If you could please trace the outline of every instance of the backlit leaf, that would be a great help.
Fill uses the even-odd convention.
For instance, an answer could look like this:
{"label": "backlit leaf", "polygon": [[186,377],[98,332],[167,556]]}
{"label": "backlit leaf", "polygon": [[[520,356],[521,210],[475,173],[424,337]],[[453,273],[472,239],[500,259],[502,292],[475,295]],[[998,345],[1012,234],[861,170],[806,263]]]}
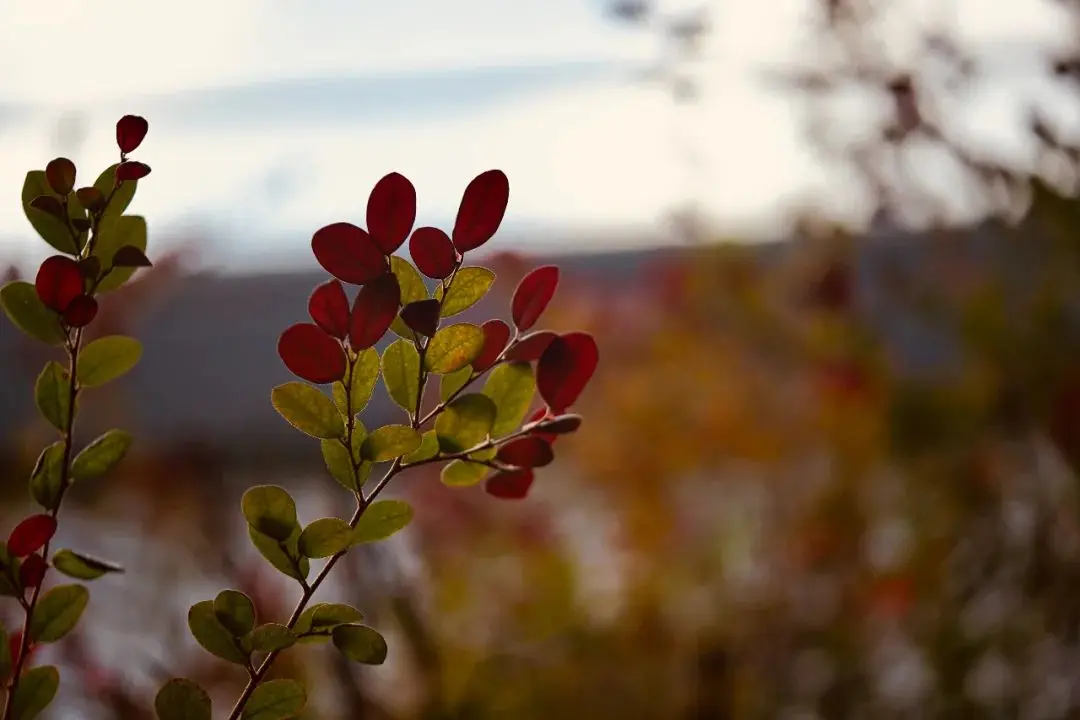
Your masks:
{"label": "backlit leaf", "polygon": [[294,632],[299,636],[313,637],[317,640],[327,640],[334,627],[349,623],[358,623],[363,621],[363,614],[354,607],[339,603],[319,603],[310,606],[301,614],[294,628]]}
{"label": "backlit leaf", "polygon": [[[377,351],[373,348],[368,348],[358,353],[353,365],[349,397],[346,399],[344,382],[335,383],[332,389],[334,400],[342,416],[347,418],[350,413],[354,416],[365,408],[369,402],[378,379],[380,368],[380,359]],[[346,375],[345,382],[349,379]]]}
{"label": "backlit leaf", "polygon": [[555,266],[548,265],[539,267],[527,274],[520,282],[515,290],[512,300],[512,317],[517,328],[521,331],[527,331],[535,324],[553,297],[557,288],[559,280],[559,269]]}
{"label": "backlit leaf", "polygon": [[135,367],[142,355],[142,346],[137,339],[121,335],[111,335],[93,340],[80,351],[76,367],[76,377],[81,387],[97,387],[119,378]]}
{"label": "backlit leaf", "polygon": [[52,515],[44,514],[35,514],[24,519],[13,528],[7,540],[7,550],[15,557],[24,557],[40,549],[51,540],[57,529],[57,521]]}
{"label": "backlit leaf", "polygon": [[344,437],[346,430],[344,421],[331,398],[317,388],[297,381],[293,381],[276,387],[271,391],[271,399],[274,409],[292,426],[310,436],[321,439],[332,439]]}
{"label": "backlit leaf", "polygon": [[344,339],[348,333],[350,322],[350,306],[342,284],[336,279],[331,279],[315,288],[309,298],[308,303],[309,314],[316,325],[329,335],[340,340]]}
{"label": "backlit leaf", "polygon": [[509,188],[508,177],[500,170],[494,169],[483,172],[472,180],[465,189],[456,216],[452,237],[455,247],[462,253],[478,248],[494,236],[502,222],[509,201]]}
{"label": "backlit leaf", "polygon": [[49,361],[37,378],[35,385],[35,402],[39,410],[54,428],[63,432],[68,422],[71,404],[71,396],[70,379],[67,371],[55,361]]}
{"label": "backlit leaf", "polygon": [[295,644],[297,639],[295,633],[286,626],[278,623],[267,623],[256,628],[251,635],[251,645],[254,650],[260,652],[270,652],[283,650]]}
{"label": "backlit leaf", "polygon": [[417,409],[419,389],[420,360],[418,352],[412,343],[404,339],[399,339],[390,344],[383,354],[382,363],[383,378],[390,396],[395,403],[411,415]]}
{"label": "backlit leaf", "polygon": [[287,328],[280,337],[277,346],[278,355],[291,373],[313,384],[326,384],[340,380],[345,376],[347,365],[345,352],[340,343],[318,326],[312,323],[298,323]]}
{"label": "backlit leaf", "polygon": [[478,326],[466,323],[460,323],[441,328],[429,342],[424,357],[425,366],[429,371],[439,374],[446,374],[454,372],[470,364],[482,350],[484,341],[484,331]]}
{"label": "backlit leaf", "polygon": [[437,433],[433,429],[422,434],[421,446],[411,453],[403,457],[404,463],[411,464],[421,462],[433,458],[439,454],[439,445]]}
{"label": "backlit leaf", "polygon": [[63,344],[65,336],[57,315],[44,306],[32,284],[24,281],[11,281],[0,288],[0,305],[13,324],[26,335],[50,345],[59,346]]}
{"label": "backlit leaf", "polygon": [[401,290],[395,274],[387,273],[370,281],[361,288],[352,307],[349,335],[350,347],[356,351],[374,346],[386,333],[397,316],[401,303]]}
{"label": "backlit leaf", "polygon": [[446,406],[436,419],[434,427],[438,436],[440,450],[445,453],[458,453],[472,448],[486,440],[495,420],[497,411],[495,404],[488,396],[477,393],[471,393],[460,396]]}
{"label": "backlit leaf", "polygon": [[399,173],[394,172],[382,177],[376,184],[369,195],[366,216],[368,231],[375,245],[387,255],[390,255],[402,245],[412,230],[416,215],[417,202],[415,188],[409,180]]}
{"label": "backlit leaf", "polygon": [[248,533],[252,543],[260,553],[273,567],[287,576],[300,581],[305,580],[310,570],[310,564],[307,558],[301,556],[297,550],[300,528],[296,527],[293,534],[285,542],[280,542],[260,532],[253,527],[249,526]]}
{"label": "backlit leaf", "polygon": [[465,386],[471,378],[473,371],[472,366],[468,365],[456,371],[442,376],[440,380],[440,401],[445,402]]}
{"label": "backlit leaf", "polygon": [[510,335],[510,328],[504,321],[496,319],[492,319],[481,324],[481,328],[484,332],[484,344],[480,353],[471,365],[476,373],[481,373],[489,369],[499,358],[508,343]]}
{"label": "backlit leaf", "polygon": [[89,592],[86,587],[76,584],[55,586],[40,596],[29,626],[31,640],[38,643],[52,643],[61,639],[74,629],[86,608],[89,598]]}
{"label": "backlit leaf", "polygon": [[495,274],[487,268],[477,266],[461,267],[453,278],[449,289],[444,299],[441,285],[435,288],[435,298],[442,301],[441,317],[447,317],[463,312],[474,305],[487,294],[495,280]]}
{"label": "backlit leaf", "polygon": [[382,500],[373,503],[365,509],[354,531],[353,543],[365,543],[381,541],[388,538],[408,525],[413,516],[413,509],[407,502],[399,500]]}
{"label": "backlit leaf", "polygon": [[122,215],[132,201],[136,193],[138,181],[126,181],[116,188],[116,172],[119,162],[104,170],[93,185],[106,198],[111,197],[103,216],[105,218],[112,218]]}
{"label": "backlit leaf", "polygon": [[220,592],[212,603],[215,616],[220,624],[235,637],[239,638],[245,636],[254,628],[256,620],[256,610],[250,597],[240,591],[227,589]]}
{"label": "backlit leaf", "polygon": [[367,232],[356,226],[345,222],[340,222],[325,226],[317,231],[312,237],[312,249],[317,261],[328,273],[344,282],[361,286],[386,272],[387,260],[385,254],[376,246]]}
{"label": "backlit leaf", "polygon": [[80,580],[91,580],[99,578],[108,573],[123,573],[123,568],[116,564],[67,549],[61,549],[54,554],[51,562],[54,568],[65,575]]}
{"label": "backlit leaf", "polygon": [[[402,257],[394,256],[390,259],[391,270],[397,279],[399,285],[402,305],[424,300],[429,298],[427,286],[415,267]],[[391,324],[391,330],[399,336],[412,340],[417,340],[415,333],[408,328],[399,315]]]}
{"label": "backlit leaf", "polygon": [[132,435],[120,430],[114,429],[108,431],[91,442],[76,455],[71,466],[71,477],[75,480],[84,480],[102,476],[114,468],[126,455],[133,441]]}
{"label": "backlit leaf", "polygon": [[51,246],[62,253],[74,255],[78,250],[69,227],[61,218],[32,206],[31,203],[40,196],[57,197],[50,187],[44,170],[35,170],[27,173],[24,179],[21,196],[24,213],[37,234]]}
{"label": "backlit leaf", "polygon": [[238,642],[231,632],[221,623],[216,614],[213,601],[208,600],[197,603],[190,608],[188,614],[188,623],[189,629],[196,641],[208,652],[220,658],[233,663],[243,665],[247,664],[247,656],[240,648]]}
{"label": "backlit leaf", "polygon": [[493,400],[497,408],[497,414],[491,433],[493,437],[502,437],[518,429],[533,402],[536,386],[534,372],[531,365],[525,362],[514,362],[501,365],[492,370],[482,392]]}
{"label": "backlit leaf", "polygon": [[[110,292],[120,287],[128,281],[138,268],[130,266],[124,267],[113,267],[114,256],[121,248],[131,246],[144,253],[147,249],[147,226],[145,218],[140,216],[126,215],[121,216],[112,214],[113,207],[111,202],[106,219],[101,222],[92,255],[99,258],[102,268],[113,268],[101,281],[96,288],[98,293]],[[126,181],[123,186],[134,185],[133,181]]]}
{"label": "backlit leaf", "polygon": [[301,553],[309,558],[323,558],[331,556],[343,551],[349,547],[351,543],[353,530],[345,520],[334,517],[328,517],[315,520],[304,529],[300,536],[298,548]]}
{"label": "backlit leaf", "polygon": [[385,462],[412,452],[420,446],[422,439],[420,433],[411,427],[403,425],[386,425],[371,432],[365,439],[361,449],[361,454],[364,459],[373,462]]}
{"label": "backlit leaf", "polygon": [[566,334],[553,340],[541,357],[537,367],[537,387],[541,396],[554,413],[562,413],[576,400],[585,387],[595,371],[598,361],[598,347],[590,334],[577,332]]}
{"label": "backlit leaf", "polygon": [[465,487],[474,485],[482,481],[490,471],[489,466],[464,460],[454,460],[443,467],[440,474],[441,482],[450,487]]}
{"label": "backlit leaf", "polygon": [[32,720],[37,717],[51,704],[57,693],[59,685],[59,673],[56,667],[46,665],[31,668],[25,671],[20,680],[11,702],[11,720]]}
{"label": "backlit leaf", "polygon": [[285,541],[290,537],[298,526],[295,502],[288,492],[281,487],[268,485],[250,487],[243,495],[241,504],[243,516],[249,525],[269,537],[278,541]]}
{"label": "backlit leaf", "polygon": [[422,227],[417,229],[412,233],[409,244],[410,254],[420,272],[430,278],[441,280],[450,276],[457,262],[457,253],[451,240],[442,229],[431,227]]}

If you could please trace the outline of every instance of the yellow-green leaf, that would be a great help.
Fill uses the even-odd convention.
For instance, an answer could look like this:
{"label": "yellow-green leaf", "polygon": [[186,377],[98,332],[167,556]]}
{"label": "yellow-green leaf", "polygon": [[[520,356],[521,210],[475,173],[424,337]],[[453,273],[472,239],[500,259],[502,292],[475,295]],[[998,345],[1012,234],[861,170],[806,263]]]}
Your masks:
{"label": "yellow-green leaf", "polygon": [[352,541],[353,530],[348,523],[338,517],[328,517],[315,520],[304,529],[300,537],[298,547],[300,553],[309,558],[323,558],[331,556],[343,551],[349,547]]}
{"label": "yellow-green leaf", "polygon": [[462,268],[456,273],[444,300],[441,285],[436,288],[435,298],[442,300],[441,317],[447,317],[460,313],[471,307],[488,293],[495,279],[495,273],[486,267],[470,266]]}
{"label": "yellow-green leaf", "polygon": [[383,354],[382,363],[383,378],[390,396],[395,403],[411,415],[416,411],[418,401],[420,364],[419,354],[410,340],[398,339],[389,345]]}
{"label": "yellow-green leaf", "polygon": [[[390,257],[391,271],[396,277],[401,291],[401,303],[403,307],[410,303],[428,299],[429,295],[424,280],[414,266],[404,258],[396,255]],[[415,333],[405,325],[404,321],[398,315],[391,325],[391,330],[398,335],[411,341],[415,341],[417,337]]]}
{"label": "yellow-green leaf", "polygon": [[408,503],[400,500],[385,500],[373,502],[363,513],[354,531],[353,543],[366,543],[384,540],[407,526],[413,517],[413,509]]}
{"label": "yellow-green leaf", "polygon": [[492,370],[482,392],[493,400],[497,408],[496,418],[490,434],[494,437],[499,438],[517,430],[527,414],[534,398],[536,387],[535,376],[532,366],[526,362],[515,362],[500,365]]}
{"label": "yellow-green leaf", "polygon": [[88,479],[104,475],[117,465],[127,453],[134,439],[129,433],[114,429],[106,432],[87,445],[74,459],[71,466],[71,475],[74,480],[81,480]]}
{"label": "yellow-green leaf", "polygon": [[89,592],[85,586],[74,584],[54,586],[40,596],[30,623],[29,633],[32,640],[39,643],[50,643],[58,641],[74,629],[87,605],[89,598]]}
{"label": "yellow-green leaf", "polygon": [[429,371],[440,374],[452,373],[470,364],[479,354],[483,348],[485,338],[483,330],[479,326],[466,323],[459,323],[440,329],[430,341],[424,356],[425,366]]}
{"label": "yellow-green leaf", "polygon": [[297,381],[292,381],[274,388],[271,393],[271,400],[274,408],[286,421],[298,430],[310,436],[321,439],[331,439],[344,437],[346,429],[344,420],[332,399],[316,387]]}
{"label": "yellow-green leaf", "polygon": [[385,462],[413,452],[421,445],[422,438],[419,432],[409,426],[401,425],[387,425],[373,431],[366,437],[361,448],[361,454],[364,459],[373,462]]}
{"label": "yellow-green leaf", "polygon": [[440,450],[445,453],[459,453],[474,447],[486,439],[496,418],[496,406],[488,396],[477,393],[468,393],[457,398],[446,406],[436,419],[434,428],[438,436]]}
{"label": "yellow-green leaf", "polygon": [[121,377],[135,367],[142,355],[142,347],[139,341],[133,338],[121,335],[110,335],[93,341],[80,350],[76,370],[76,378],[82,387],[97,387]]}
{"label": "yellow-green leaf", "polygon": [[39,375],[35,383],[35,402],[39,410],[48,422],[55,428],[61,432],[65,431],[69,418],[71,403],[71,396],[70,379],[67,371],[58,363],[50,360]]}

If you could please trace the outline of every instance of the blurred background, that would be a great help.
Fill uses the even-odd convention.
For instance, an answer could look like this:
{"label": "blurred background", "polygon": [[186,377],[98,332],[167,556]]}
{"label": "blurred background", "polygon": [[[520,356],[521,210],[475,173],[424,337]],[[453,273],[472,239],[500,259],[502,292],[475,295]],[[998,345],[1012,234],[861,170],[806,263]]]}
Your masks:
{"label": "blurred background", "polygon": [[[141,366],[110,392],[84,398],[85,435],[116,425],[136,433],[134,451],[106,483],[74,488],[56,542],[124,563],[129,573],[98,580],[81,631],[41,653],[65,670],[55,718],[148,718],[155,687],[175,674],[203,682],[221,707],[232,706],[244,674],[209,657],[187,636],[186,607],[229,586],[251,593],[267,621],[287,617],[298,591],[250,550],[236,503],[251,483],[283,484],[299,497],[302,521],[350,509],[323,467],[318,448],[273,414],[268,390],[289,377],[273,350],[280,330],[305,318],[306,296],[324,275],[309,253],[313,230],[340,219],[362,223],[367,192],[381,175],[398,170],[417,185],[421,223],[450,227],[464,184],[492,166],[509,174],[512,201],[503,230],[477,260],[499,273],[493,292],[468,318],[504,317],[515,282],[536,264],[562,266],[560,294],[543,323],[596,334],[602,364],[578,408],[587,420],[521,504],[442,486],[435,471],[404,476],[389,491],[414,503],[417,517],[406,531],[341,563],[322,599],[355,602],[391,643],[386,666],[357,669],[324,647],[287,652],[273,672],[310,683],[309,720],[523,718],[1063,718],[1080,716],[1080,186],[1080,5],[1072,0],[587,0],[209,1],[57,0],[0,4],[0,254],[9,278],[29,275],[45,253],[17,203],[24,173],[64,154],[92,177],[114,160],[113,123],[124,112],[146,116],[152,128],[137,157],[154,167],[131,211],[149,216],[151,268],[104,305],[98,331],[132,333],[146,345]],[[8,527],[27,509],[26,477],[51,432],[32,406],[32,381],[49,355],[4,322],[0,324],[0,510]],[[398,418],[381,387],[363,418],[369,428]]]}

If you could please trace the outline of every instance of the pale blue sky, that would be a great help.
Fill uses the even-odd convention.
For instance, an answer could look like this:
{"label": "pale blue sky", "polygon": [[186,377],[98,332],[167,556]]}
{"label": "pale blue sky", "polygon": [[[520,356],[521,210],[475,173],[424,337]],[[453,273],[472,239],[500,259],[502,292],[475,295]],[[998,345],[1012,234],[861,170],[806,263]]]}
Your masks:
{"label": "pale blue sky", "polygon": [[[90,172],[113,159],[112,122],[125,111],[148,117],[152,132],[138,156],[155,168],[132,209],[149,215],[153,234],[166,238],[180,227],[200,224],[220,234],[227,254],[292,255],[319,225],[340,220],[362,221],[367,189],[386,171],[402,171],[418,186],[422,222],[448,223],[465,182],[481,170],[499,166],[511,177],[512,198],[507,223],[535,241],[557,241],[569,228],[656,227],[661,214],[678,192],[680,174],[670,143],[673,112],[661,91],[632,81],[655,54],[653,38],[612,25],[603,17],[601,0],[319,0],[303,3],[280,0],[191,0],[180,4],[147,0],[56,0],[46,3],[3,2],[0,29],[0,186],[0,252],[21,257],[38,252],[16,202],[23,172],[62,152]],[[717,32],[706,52],[706,100],[697,120],[706,167],[704,198],[710,213],[730,223],[774,231],[783,206],[810,198],[853,213],[850,188],[816,166],[800,139],[795,104],[754,75],[767,64],[792,60],[807,0],[755,3],[715,0]],[[911,0],[933,18],[945,12],[987,47],[1027,42],[1054,33],[1054,19],[1039,0]],[[1014,78],[973,99],[968,111],[974,128],[993,142],[1007,142],[1018,97],[1036,86],[1011,58],[1005,62]],[[74,112],[86,127],[84,142],[74,146],[55,143],[57,120]]]}

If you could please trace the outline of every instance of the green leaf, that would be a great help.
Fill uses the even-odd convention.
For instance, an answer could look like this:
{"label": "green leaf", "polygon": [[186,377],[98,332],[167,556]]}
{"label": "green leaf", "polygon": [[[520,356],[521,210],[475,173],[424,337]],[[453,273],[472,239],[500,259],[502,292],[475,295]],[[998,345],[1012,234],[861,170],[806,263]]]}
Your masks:
{"label": "green leaf", "polygon": [[403,462],[407,464],[413,464],[431,459],[437,456],[439,452],[439,443],[437,434],[435,430],[431,430],[423,433],[420,447],[413,452],[403,457]]}
{"label": "green leaf", "polygon": [[480,482],[486,477],[490,470],[488,466],[464,460],[454,460],[443,467],[440,474],[441,482],[450,487],[466,487],[474,485]]}
{"label": "green leaf", "polygon": [[254,691],[245,705],[241,715],[242,720],[287,720],[294,718],[302,712],[306,703],[306,690],[300,682],[289,679],[276,679],[262,682]]}
{"label": "green leaf", "polygon": [[[4,569],[9,570],[12,575],[18,577],[19,560],[10,554],[7,548],[6,542],[0,541],[0,569]],[[8,577],[7,572],[0,572],[0,596],[17,597],[22,597],[23,595],[21,588],[16,587]]]}
{"label": "green leaf", "polygon": [[33,720],[52,702],[57,693],[59,685],[59,672],[56,667],[47,665],[30,668],[22,675],[11,702],[11,720]]}
{"label": "green leaf", "polygon": [[129,433],[115,429],[108,431],[87,445],[72,461],[71,472],[73,480],[83,480],[102,476],[111,470],[123,459],[134,439]]}
{"label": "green leaf", "polygon": [[159,720],[212,720],[212,702],[207,692],[198,684],[190,680],[182,678],[175,678],[170,680],[161,687],[155,698],[155,710]]}
{"label": "green leaf", "polygon": [[[72,255],[78,252],[71,230],[66,223],[59,218],[31,206],[31,202],[42,194],[60,199],[60,196],[53,192],[47,181],[46,174],[43,170],[35,170],[27,173],[24,180],[21,196],[24,213],[37,234],[51,246],[62,253]],[[70,197],[74,197],[73,192]]]}
{"label": "green leaf", "polygon": [[356,624],[346,624],[334,628],[332,635],[333,643],[345,657],[355,662],[372,665],[380,665],[385,662],[388,652],[386,641],[377,631],[367,626]]}
{"label": "green leaf", "polygon": [[271,652],[283,650],[295,644],[297,640],[296,634],[286,626],[278,623],[266,623],[255,629],[251,636],[251,645],[254,650],[260,652]]}
{"label": "green leaf", "polygon": [[250,487],[241,498],[242,513],[249,525],[260,532],[277,541],[287,541],[298,527],[298,523],[295,502],[286,490],[278,486],[264,485]]}
{"label": "green leaf", "polygon": [[487,294],[495,280],[495,272],[483,267],[472,266],[461,268],[455,275],[444,300],[441,285],[435,289],[435,298],[442,300],[441,317],[448,317],[460,313],[471,307]]}
{"label": "green leaf", "polygon": [[298,430],[310,436],[321,439],[331,439],[344,437],[346,430],[344,421],[335,404],[326,394],[316,387],[297,381],[292,381],[273,388],[271,395],[271,401],[276,411],[290,424]]}
{"label": "green leaf", "polygon": [[13,324],[25,334],[44,343],[55,346],[64,345],[65,333],[59,321],[59,316],[44,305],[37,294],[33,284],[23,281],[14,281],[4,284],[0,290],[0,305]]}
{"label": "green leaf", "polygon": [[[125,246],[133,246],[144,253],[147,249],[147,226],[145,218],[141,216],[120,216],[107,213],[107,218],[100,223],[92,255],[99,258],[102,269],[111,269],[115,252]],[[134,267],[115,267],[98,283],[97,293],[106,293],[117,289],[127,282],[138,268]]]}
{"label": "green leaf", "polygon": [[89,592],[85,586],[74,584],[55,586],[40,596],[30,623],[29,633],[32,640],[39,643],[50,643],[58,641],[69,633],[77,624],[85,609],[89,599]]}
{"label": "green leaf", "polygon": [[49,361],[37,378],[35,385],[35,403],[42,414],[49,423],[59,431],[64,432],[67,426],[71,404],[71,396],[70,379],[67,371],[58,363],[54,361]]}
{"label": "green leaf", "polygon": [[429,342],[424,357],[426,369],[442,375],[452,373],[470,364],[481,352],[485,339],[483,330],[477,325],[460,323],[441,328]]}
{"label": "green leaf", "polygon": [[128,207],[134,198],[137,188],[137,181],[126,181],[114,191],[115,183],[115,175],[118,164],[114,164],[101,173],[95,182],[94,187],[100,191],[105,198],[112,196],[103,217],[109,218],[121,215]]}
{"label": "green leaf", "polygon": [[208,652],[222,659],[236,664],[247,665],[248,656],[241,650],[235,637],[219,620],[215,611],[215,601],[206,600],[197,603],[190,608],[188,614],[188,625],[191,633],[198,643]]}
{"label": "green leaf", "polygon": [[418,403],[420,363],[418,351],[409,340],[399,339],[390,344],[383,354],[382,363],[383,378],[390,396],[395,403],[411,415],[416,411]]}
{"label": "green leaf", "polygon": [[375,348],[367,348],[359,353],[354,363],[349,394],[346,396],[344,382],[337,382],[333,384],[332,389],[334,401],[341,415],[347,420],[350,415],[350,405],[353,418],[364,409],[369,402],[378,379],[380,368],[380,358]]}
{"label": "green leaf", "polygon": [[443,375],[440,382],[440,400],[444,402],[457,393],[468,383],[472,376],[473,370],[470,364],[456,371]]}
{"label": "green leaf", "polygon": [[492,370],[482,392],[493,400],[497,408],[497,414],[491,433],[493,437],[499,438],[517,430],[527,414],[534,398],[536,387],[534,372],[532,366],[526,362],[515,362],[500,365]]}
{"label": "green leaf", "polygon": [[111,335],[92,341],[80,351],[76,368],[76,377],[81,387],[97,387],[119,378],[135,367],[142,355],[142,347],[139,341],[130,337],[119,335]]}
{"label": "green leaf", "polygon": [[108,573],[123,573],[123,568],[116,564],[67,549],[61,549],[54,554],[52,560],[53,567],[63,574],[76,579],[89,581],[99,578]]}
{"label": "green leaf", "polygon": [[297,550],[297,545],[300,533],[299,527],[295,528],[294,532],[286,542],[282,543],[260,532],[250,525],[248,529],[250,539],[255,547],[272,566],[287,576],[302,582],[306,580],[310,569],[310,564],[307,558],[302,557]]}
{"label": "green leaf", "polygon": [[0,625],[0,677],[7,678],[11,672],[13,665],[10,645],[9,644],[9,636],[5,628]]}
{"label": "green leaf", "polygon": [[308,607],[300,616],[294,628],[294,632],[305,640],[313,640],[317,642],[326,641],[335,627],[345,624],[362,622],[363,614],[357,609],[349,605],[338,603],[319,603]]}
{"label": "green leaf", "polygon": [[413,428],[403,425],[387,425],[375,430],[366,437],[361,447],[361,454],[363,458],[372,462],[383,462],[391,460],[414,451],[420,447],[422,440],[421,434]]}
{"label": "green leaf", "polygon": [[[395,255],[390,257],[391,271],[396,276],[401,292],[401,303],[403,307],[409,303],[429,299],[427,287],[422,277],[413,265],[404,258]],[[417,340],[417,335],[405,325],[404,321],[398,315],[391,325],[391,330],[398,335],[411,341]]]}
{"label": "green leaf", "polygon": [[63,441],[56,441],[43,449],[32,471],[29,483],[30,494],[34,500],[46,510],[54,510],[59,503],[63,480],[64,445]]}
{"label": "green leaf", "polygon": [[309,558],[325,558],[346,550],[350,546],[353,531],[348,523],[338,517],[328,517],[315,520],[304,529],[299,539],[298,550],[305,556]]}
{"label": "green leaf", "polygon": [[399,500],[385,500],[372,503],[363,513],[353,533],[353,544],[365,543],[381,541],[388,538],[408,525],[413,516],[413,509],[407,502]]}
{"label": "green leaf", "polygon": [[213,603],[214,614],[221,625],[235,637],[240,638],[247,635],[255,627],[256,613],[252,599],[242,592],[228,589],[220,592],[216,597]]}
{"label": "green leaf", "polygon": [[495,404],[488,396],[477,393],[470,393],[458,397],[444,408],[435,421],[434,428],[438,436],[440,451],[447,453],[459,453],[474,447],[487,439],[496,417],[497,410]]}
{"label": "green leaf", "polygon": [[[321,440],[321,448],[324,461],[333,478],[346,489],[356,493],[370,475],[371,463],[361,462],[354,478],[353,461],[342,440]],[[353,456],[359,462],[361,458],[360,451],[366,433],[357,420],[357,426],[354,430],[353,437]]]}

